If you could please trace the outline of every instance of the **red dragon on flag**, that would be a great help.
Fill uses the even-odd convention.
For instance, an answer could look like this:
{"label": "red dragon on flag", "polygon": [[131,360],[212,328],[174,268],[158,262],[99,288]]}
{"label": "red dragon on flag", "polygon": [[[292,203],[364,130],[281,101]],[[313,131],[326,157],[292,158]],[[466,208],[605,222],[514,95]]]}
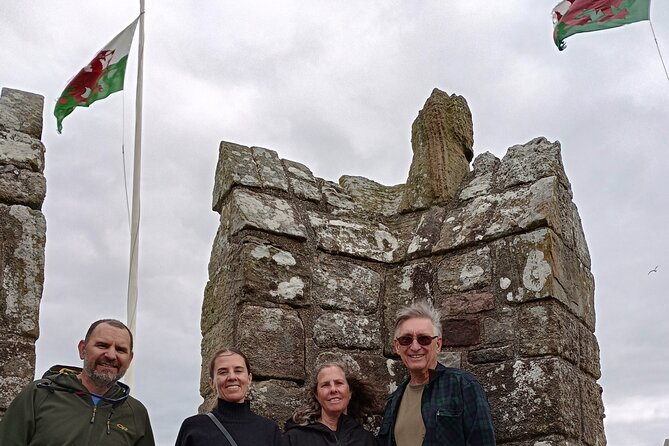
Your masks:
{"label": "red dragon on flag", "polygon": [[650,0],[563,0],[553,10],[554,31],[553,36],[557,47],[562,51],[566,46],[564,39],[569,36],[577,33],[593,31],[621,26],[626,24],[649,19]]}

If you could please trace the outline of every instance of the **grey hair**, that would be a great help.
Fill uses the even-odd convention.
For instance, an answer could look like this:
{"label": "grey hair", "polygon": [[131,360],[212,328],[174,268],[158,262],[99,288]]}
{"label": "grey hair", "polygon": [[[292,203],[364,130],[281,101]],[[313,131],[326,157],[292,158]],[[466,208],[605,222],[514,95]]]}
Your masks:
{"label": "grey hair", "polygon": [[407,320],[415,318],[429,319],[431,321],[434,328],[434,335],[442,336],[441,316],[440,311],[433,306],[431,302],[424,300],[413,302],[410,306],[403,307],[398,310],[396,317],[394,335],[397,337],[400,325]]}

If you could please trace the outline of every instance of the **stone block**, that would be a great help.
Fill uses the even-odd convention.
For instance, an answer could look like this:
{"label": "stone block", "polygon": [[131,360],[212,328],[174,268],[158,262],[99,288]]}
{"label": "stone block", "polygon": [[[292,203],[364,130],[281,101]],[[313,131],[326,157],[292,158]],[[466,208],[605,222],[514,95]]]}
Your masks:
{"label": "stone block", "polygon": [[557,358],[510,361],[500,364],[491,364],[474,367],[474,371],[485,389],[490,404],[497,435],[497,440],[500,444],[524,438],[538,437],[545,435],[561,435],[571,438],[579,438],[581,431],[581,403],[579,387],[579,374],[575,368]]}
{"label": "stone block", "polygon": [[587,373],[595,379],[599,379],[601,377],[600,356],[600,351],[597,339],[595,335],[590,330],[584,326],[579,324],[579,365],[582,370]]}
{"label": "stone block", "polygon": [[261,187],[262,183],[255,163],[253,159],[253,150],[246,146],[223,141],[220,145],[219,150],[219,156],[217,164],[214,183],[212,207],[214,211],[221,212],[224,198],[228,195],[233,186],[238,185],[252,187]]}
{"label": "stone block", "polygon": [[3,88],[0,95],[0,134],[10,131],[14,131],[28,135],[38,140],[41,139],[43,123],[42,117],[44,102],[44,97],[40,95],[23,91],[7,88]]}
{"label": "stone block", "polygon": [[257,414],[271,418],[282,428],[286,420],[290,418],[295,410],[302,405],[305,398],[305,391],[295,383],[290,381],[276,380],[256,381],[254,380],[250,386],[249,397],[251,401],[251,408]]}
{"label": "stone block", "polygon": [[501,344],[511,341],[515,341],[517,332],[516,327],[515,316],[505,312],[505,314],[493,317],[485,317],[482,322],[483,328],[483,343],[487,345]]}
{"label": "stone block", "polygon": [[478,319],[447,319],[442,321],[442,345],[446,347],[473,346],[479,344],[481,341],[481,336],[480,323]]}
{"label": "stone block", "polygon": [[0,134],[0,165],[10,165],[19,169],[25,169],[33,172],[42,173],[44,169],[44,160],[45,148],[41,141],[28,136],[25,134],[11,131],[4,135]]}
{"label": "stone block", "polygon": [[46,223],[42,213],[20,205],[8,206],[0,203],[0,263],[1,267],[0,272],[0,326],[11,327],[13,332],[20,336],[36,340],[39,334],[39,309],[44,279],[44,254],[46,238]]}
{"label": "stone block", "polygon": [[330,181],[323,181],[321,189],[325,200],[325,203],[333,208],[333,214],[347,213],[355,209],[355,203],[345,190],[335,183]]}
{"label": "stone block", "polygon": [[18,338],[8,333],[3,330],[0,342],[0,417],[22,388],[33,381],[35,370],[35,348],[33,339]]}
{"label": "stone block", "polygon": [[347,261],[334,260],[324,257],[314,267],[313,282],[314,300],[321,308],[331,310],[342,310],[365,314],[376,313],[381,292],[382,280],[381,275],[372,269]]}
{"label": "stone block", "polygon": [[456,95],[449,95],[435,88],[412,125],[412,143],[413,157],[400,208],[401,213],[424,209],[434,204],[444,204],[454,197],[462,181],[469,171],[469,163],[473,156],[473,129],[471,113],[464,98]]}
{"label": "stone block", "polygon": [[420,217],[415,227],[411,232],[409,236],[410,241],[407,250],[407,256],[429,255],[437,242],[439,241],[441,229],[446,213],[444,208],[434,206],[420,214]]}
{"label": "stone block", "polygon": [[604,417],[604,407],[602,401],[602,388],[590,377],[584,375],[579,379],[582,404],[581,408],[582,424],[582,438],[585,444],[592,446],[601,446],[606,444],[603,421]]}
{"label": "stone block", "polygon": [[302,306],[311,302],[311,261],[297,249],[284,249],[267,241],[256,238],[248,238],[244,242],[235,263],[234,272],[230,271],[228,275],[234,277],[235,288],[233,293],[239,297],[240,302],[252,303],[261,305],[265,302],[285,303],[294,306]]}
{"label": "stone block", "polygon": [[339,181],[341,187],[354,202],[359,210],[364,213],[376,214],[386,216],[391,216],[397,214],[405,185],[386,186],[365,178],[357,176],[342,176]]}
{"label": "stone block", "polygon": [[435,299],[435,305],[440,309],[442,316],[454,316],[478,313],[494,309],[495,305],[495,296],[489,292],[468,292],[470,293],[449,294]]}
{"label": "stone block", "polygon": [[239,315],[240,322],[237,326],[237,337],[241,350],[246,353],[254,369],[254,375],[261,379],[266,378],[297,380],[305,380],[305,361],[304,328],[297,311],[278,308],[271,308],[249,305],[244,305]]}
{"label": "stone block", "polygon": [[507,345],[508,346],[486,348],[468,352],[468,362],[471,364],[477,364],[501,362],[507,361],[514,358],[513,346]]}
{"label": "stone block", "polygon": [[358,315],[340,312],[327,312],[318,317],[314,325],[314,340],[317,346],[323,348],[331,348],[338,347],[348,349],[358,349],[369,350],[376,349],[381,347],[381,332],[379,322],[373,317],[362,315]]}
{"label": "stone block", "polygon": [[558,185],[556,177],[542,178],[535,183],[500,193],[477,197],[465,203],[462,207],[454,209],[448,212],[441,231],[440,239],[433,248],[433,252],[442,252],[464,247],[492,240],[540,226],[558,227],[560,225],[558,203]]}
{"label": "stone block", "polygon": [[559,142],[550,143],[545,137],[538,137],[525,144],[511,146],[502,159],[496,175],[496,182],[499,188],[506,189],[522,184],[533,183],[543,178],[554,177],[568,190],[572,189],[565,173],[561,157],[561,147]]}
{"label": "stone block", "polygon": [[360,220],[338,218],[312,211],[308,211],[308,216],[310,224],[315,233],[317,245],[320,249],[330,253],[347,255],[367,260],[373,260],[390,263],[400,257],[402,251],[400,241],[390,228],[380,223],[375,224]]}
{"label": "stone block", "polygon": [[579,323],[575,316],[564,307],[553,300],[543,300],[536,303],[522,305],[520,311],[518,328],[519,346],[519,353],[523,356],[559,356],[576,365],[579,361]]}
{"label": "stone block", "polygon": [[0,165],[0,202],[24,205],[34,209],[40,210],[46,194],[46,178],[40,173],[18,168],[11,165]]}
{"label": "stone block", "polygon": [[290,187],[294,195],[299,199],[312,201],[318,203],[321,199],[321,193],[319,183],[313,175],[311,171],[308,167],[294,161],[286,160],[282,160],[289,184]]}
{"label": "stone block", "polygon": [[498,259],[495,271],[496,277],[492,280],[500,285],[499,291],[508,302],[523,302],[550,297],[560,301],[590,329],[594,330],[595,317],[594,308],[594,283],[591,272],[579,261],[573,250],[566,247],[553,231],[543,228],[493,244],[493,256]]}
{"label": "stone block", "polygon": [[276,151],[258,147],[252,147],[253,158],[257,167],[263,189],[274,189],[284,191],[288,191],[288,182],[281,162]]}
{"label": "stone block", "polygon": [[437,277],[438,288],[441,293],[456,293],[483,288],[489,286],[491,282],[492,268],[491,251],[488,245],[480,248],[461,254],[447,256],[439,265]]}
{"label": "stone block", "polygon": [[304,225],[300,223],[296,212],[289,201],[260,193],[254,193],[244,190],[236,189],[231,192],[230,200],[222,210],[221,219],[221,224],[226,226],[229,236],[234,235],[245,229],[257,230],[303,240],[307,238]]}

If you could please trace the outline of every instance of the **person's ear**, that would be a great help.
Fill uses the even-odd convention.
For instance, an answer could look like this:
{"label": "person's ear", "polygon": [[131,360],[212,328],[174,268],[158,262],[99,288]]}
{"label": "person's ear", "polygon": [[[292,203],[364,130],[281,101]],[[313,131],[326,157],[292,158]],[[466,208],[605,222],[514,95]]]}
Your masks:
{"label": "person's ear", "polygon": [[247,374],[249,375],[249,385],[252,381],[252,375],[251,373]]}
{"label": "person's ear", "polygon": [[216,387],[212,378],[208,378],[208,383],[211,389],[215,391],[215,392],[217,391]]}
{"label": "person's ear", "polygon": [[81,359],[83,360],[84,358],[84,352],[86,344],[85,343],[83,340],[80,340],[78,344],[78,350],[80,358]]}
{"label": "person's ear", "polygon": [[442,338],[441,336],[436,339],[437,352],[440,352],[442,348]]}

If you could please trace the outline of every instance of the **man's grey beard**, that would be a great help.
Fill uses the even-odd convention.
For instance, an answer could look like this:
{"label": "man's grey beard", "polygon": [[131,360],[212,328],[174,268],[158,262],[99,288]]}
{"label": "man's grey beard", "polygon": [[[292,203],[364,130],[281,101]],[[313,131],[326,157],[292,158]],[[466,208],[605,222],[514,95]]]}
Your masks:
{"label": "man's grey beard", "polygon": [[116,373],[118,374],[107,373],[107,374],[99,372],[95,369],[96,364],[93,364],[92,368],[87,366],[82,370],[95,386],[103,388],[109,388],[117,382],[125,373]]}

